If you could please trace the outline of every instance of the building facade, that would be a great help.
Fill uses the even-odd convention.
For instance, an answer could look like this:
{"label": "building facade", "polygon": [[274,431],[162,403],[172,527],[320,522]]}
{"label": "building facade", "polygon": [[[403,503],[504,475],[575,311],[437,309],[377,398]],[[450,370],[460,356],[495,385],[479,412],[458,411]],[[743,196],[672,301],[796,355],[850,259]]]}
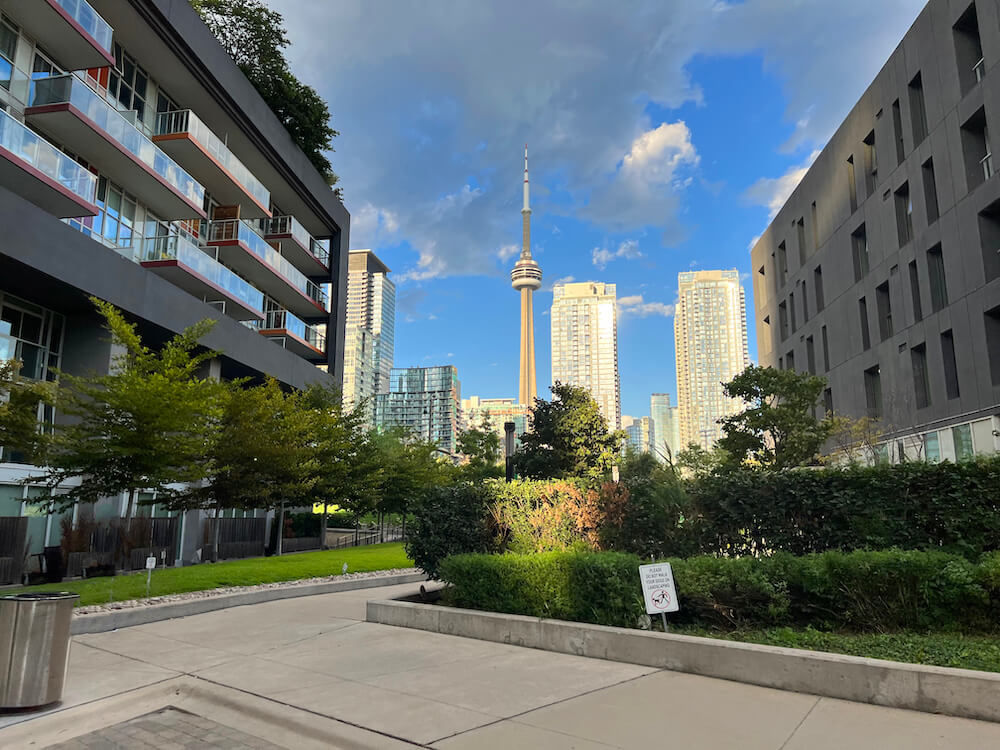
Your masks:
{"label": "building facade", "polygon": [[826,376],[825,409],[850,417],[876,418],[886,458],[960,459],[1000,449],[1000,224],[1000,182],[991,142],[1000,131],[1000,7],[989,0],[931,0],[752,250],[759,361],[763,364]]}
{"label": "building facade", "polygon": [[671,397],[669,393],[653,393],[650,399],[650,411],[653,422],[654,430],[653,451],[659,460],[665,460],[674,457],[683,448],[680,444],[678,411],[676,406],[671,406]]}
{"label": "building facade", "polygon": [[[395,286],[388,276],[390,269],[370,250],[352,250],[349,254],[346,323],[348,347],[352,341],[366,351],[369,361],[362,364],[357,346],[354,353],[345,351],[343,387],[345,404],[352,406],[366,398],[373,403],[377,393],[388,393],[394,354],[395,306]],[[354,333],[358,328],[367,331],[369,336],[360,336]],[[370,377],[353,369],[359,367],[370,372]]]}
{"label": "building facade", "polygon": [[[340,381],[343,360],[349,218],[346,209],[189,4],[162,0],[33,1],[0,3],[0,335],[0,354],[20,359],[28,376],[53,381],[57,369],[70,374],[107,373],[115,353],[89,298],[94,295],[115,305],[135,324],[144,340],[154,345],[206,317],[217,321],[203,343],[220,353],[208,371],[222,379],[274,377],[289,388]],[[19,483],[32,471],[4,452],[0,464],[0,516],[29,515],[29,555],[58,542],[59,519],[39,514],[24,502],[41,489]],[[85,511],[120,517],[125,499],[110,498]],[[197,530],[188,531],[181,546],[201,540]],[[61,417],[50,409],[39,416],[48,422]],[[188,560],[187,546],[177,556]]]}
{"label": "building facade", "polygon": [[621,405],[617,342],[616,285],[597,282],[579,283],[561,283],[554,286],[552,307],[550,313],[551,335],[552,381],[585,387],[594,398],[612,430],[621,429]]}
{"label": "building facade", "polygon": [[682,448],[693,442],[709,450],[722,434],[717,420],[743,409],[740,400],[728,398],[724,395],[721,384],[730,380],[749,365],[744,291],[737,270],[710,270],[678,273],[678,301],[675,312],[675,339],[678,392],[679,436]]}
{"label": "building facade", "polygon": [[492,430],[499,435],[503,447],[505,436],[504,424],[512,421],[515,425],[515,445],[520,446],[520,436],[528,431],[530,422],[530,407],[517,403],[513,398],[501,398],[485,399],[474,395],[462,400],[462,423],[464,428],[479,428],[484,418],[488,419]]}
{"label": "building facade", "polygon": [[422,439],[435,443],[442,452],[455,456],[457,449],[457,438],[460,427],[461,413],[461,392],[456,368],[450,365],[421,368],[396,368],[391,370],[389,392],[377,395],[375,417],[378,428],[384,430],[399,427],[404,428]]}
{"label": "building facade", "polygon": [[376,367],[375,337],[368,328],[352,327],[347,329],[344,360],[344,372],[342,392],[343,402],[346,408],[352,409],[363,401],[366,402],[367,423],[372,424],[374,420],[377,372]]}
{"label": "building facade", "polygon": [[655,427],[653,419],[647,416],[636,418],[622,416],[622,423],[630,445],[634,451],[642,453],[652,452],[655,442]]}

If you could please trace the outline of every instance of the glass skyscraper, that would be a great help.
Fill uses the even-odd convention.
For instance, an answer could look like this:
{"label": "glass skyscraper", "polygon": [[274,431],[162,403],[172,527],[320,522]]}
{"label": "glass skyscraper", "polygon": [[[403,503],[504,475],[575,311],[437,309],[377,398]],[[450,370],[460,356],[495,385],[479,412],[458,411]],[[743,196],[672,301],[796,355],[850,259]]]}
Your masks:
{"label": "glass skyscraper", "polygon": [[552,347],[552,381],[584,387],[591,393],[612,431],[621,427],[621,407],[617,349],[616,285],[597,282],[555,284],[553,291],[553,302],[550,315]]}
{"label": "glass skyscraper", "polygon": [[[394,353],[395,286],[387,276],[390,270],[371,250],[353,250],[349,252],[348,285],[343,388],[345,404],[352,406],[366,398],[373,402],[376,394],[388,392]],[[358,328],[369,332],[370,340],[352,333]],[[359,366],[370,371],[370,376],[356,370]],[[362,357],[370,357],[368,361],[362,363]]]}
{"label": "glass skyscraper", "polygon": [[442,450],[451,455],[456,453],[461,408],[460,385],[456,367],[449,365],[424,368],[393,368],[390,373],[388,393],[377,394],[375,416],[379,430],[402,426],[419,438],[433,442]]}
{"label": "glass skyscraper", "polygon": [[660,461],[664,460],[668,457],[674,457],[682,448],[680,443],[677,407],[671,405],[671,398],[669,393],[653,393],[650,399],[650,411],[654,429],[654,453]]}

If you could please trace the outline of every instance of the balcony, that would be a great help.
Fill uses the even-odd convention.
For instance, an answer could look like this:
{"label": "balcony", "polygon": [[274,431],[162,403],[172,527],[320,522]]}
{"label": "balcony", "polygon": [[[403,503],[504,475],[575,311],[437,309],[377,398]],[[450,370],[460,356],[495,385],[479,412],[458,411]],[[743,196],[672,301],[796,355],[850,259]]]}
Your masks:
{"label": "balcony", "polygon": [[225,205],[240,205],[242,216],[261,219],[270,217],[270,193],[264,186],[236,157],[221,139],[217,136],[190,110],[162,112],[157,115],[155,134],[152,139],[154,143],[197,176],[219,203]]}
{"label": "balcony", "polygon": [[163,236],[138,240],[134,258],[144,267],[204,301],[219,306],[224,314],[241,321],[263,319],[264,302],[262,293],[196,246],[180,236]]}
{"label": "balcony", "polygon": [[281,243],[281,252],[301,268],[316,268],[317,262],[325,273],[329,271],[329,251],[325,244],[313,238],[308,232],[293,216],[281,216],[260,221],[261,232],[266,239],[271,242],[277,241]]}
{"label": "balcony", "polygon": [[26,121],[50,135],[67,148],[93,163],[102,173],[134,194],[162,220],[174,220],[206,216],[203,207],[205,189],[129,121],[127,114],[118,110],[75,75],[68,74],[36,80],[31,106],[25,110]]}
{"label": "balcony", "polygon": [[0,0],[0,9],[7,13],[27,34],[46,49],[58,51],[61,64],[74,70],[114,65],[112,42],[113,29],[85,0]]}
{"label": "balcony", "polygon": [[12,98],[23,104],[27,102],[30,89],[30,75],[18,68],[4,56],[0,53],[0,87],[8,92]]}
{"label": "balcony", "polygon": [[59,218],[91,216],[99,213],[95,203],[97,177],[7,113],[0,110],[0,184]]}
{"label": "balcony", "polygon": [[306,359],[315,359],[324,357],[326,353],[326,339],[324,335],[320,334],[315,326],[308,325],[290,313],[284,310],[274,310],[267,313],[263,324],[258,332],[270,339],[281,343],[285,348]]}
{"label": "balcony", "polygon": [[311,281],[278,252],[245,221],[240,220],[211,221],[207,244],[218,248],[220,259],[269,294],[281,305],[295,314],[307,318],[327,315],[326,296],[320,287]]}

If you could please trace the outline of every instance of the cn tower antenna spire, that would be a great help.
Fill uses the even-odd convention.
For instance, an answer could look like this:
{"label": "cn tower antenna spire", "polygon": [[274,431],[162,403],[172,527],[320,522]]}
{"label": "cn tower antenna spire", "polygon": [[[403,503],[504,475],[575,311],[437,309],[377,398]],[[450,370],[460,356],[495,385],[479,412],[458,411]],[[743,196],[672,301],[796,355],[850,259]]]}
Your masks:
{"label": "cn tower antenna spire", "polygon": [[522,212],[526,212],[530,213],[529,194],[529,181],[528,158],[528,147],[525,143],[524,162],[523,205]]}
{"label": "cn tower antenna spire", "polygon": [[511,273],[512,287],[519,292],[521,300],[521,316],[519,388],[518,402],[523,405],[532,406],[537,395],[535,364],[534,329],[533,322],[533,292],[541,287],[542,274],[539,264],[531,257],[530,240],[530,224],[531,210],[529,200],[529,181],[527,143],[525,145],[524,160],[522,224],[522,248],[520,256]]}

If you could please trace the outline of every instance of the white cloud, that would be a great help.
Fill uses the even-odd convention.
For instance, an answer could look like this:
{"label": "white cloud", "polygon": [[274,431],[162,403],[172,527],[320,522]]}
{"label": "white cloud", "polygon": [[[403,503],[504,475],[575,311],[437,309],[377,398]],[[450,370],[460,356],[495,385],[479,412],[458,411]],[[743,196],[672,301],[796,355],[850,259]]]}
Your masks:
{"label": "white cloud", "polygon": [[819,153],[817,150],[812,152],[803,164],[789,168],[782,176],[775,178],[760,178],[744,192],[744,198],[751,203],[769,208],[769,220],[774,218],[794,191]]}
{"label": "white cloud", "polygon": [[384,242],[392,239],[399,229],[399,222],[395,213],[389,210],[377,207],[370,202],[366,202],[351,215],[351,247],[355,249],[368,248],[377,248]]}
{"label": "white cloud", "polygon": [[634,259],[644,257],[638,248],[638,242],[635,240],[628,240],[621,243],[616,251],[600,248],[594,248],[592,251],[592,262],[597,268],[602,270],[606,267],[608,263],[617,258]]}
{"label": "white cloud", "polygon": [[634,295],[618,298],[617,303],[619,317],[624,317],[630,315],[641,317],[646,317],[654,315],[658,316],[671,317],[674,313],[674,306],[660,302],[645,302],[643,295]]}
{"label": "white cloud", "polygon": [[498,250],[497,255],[498,259],[502,262],[505,262],[509,260],[519,253],[521,248],[515,244],[508,244],[503,246]]}
{"label": "white cloud", "polygon": [[538,291],[551,293],[554,286],[558,284],[571,283],[575,281],[575,277],[571,275],[560,277],[555,279],[547,285],[544,286]]}

